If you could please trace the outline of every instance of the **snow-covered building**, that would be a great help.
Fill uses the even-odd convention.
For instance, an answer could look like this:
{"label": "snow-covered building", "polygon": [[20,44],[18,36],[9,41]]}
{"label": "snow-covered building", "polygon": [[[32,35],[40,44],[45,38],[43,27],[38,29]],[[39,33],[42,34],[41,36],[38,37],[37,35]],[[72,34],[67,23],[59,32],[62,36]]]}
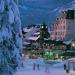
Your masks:
{"label": "snow-covered building", "polygon": [[43,45],[44,38],[48,38],[48,29],[47,25],[43,24],[39,25],[34,25],[28,26],[22,29],[23,37],[23,49],[31,49],[29,50],[34,49],[38,49],[42,48],[42,43]]}
{"label": "snow-covered building", "polygon": [[23,41],[22,39],[23,43],[23,49],[32,49],[30,48],[34,49],[38,48],[38,41],[39,43],[38,39],[40,38],[40,26],[28,26],[22,29],[23,37]]}

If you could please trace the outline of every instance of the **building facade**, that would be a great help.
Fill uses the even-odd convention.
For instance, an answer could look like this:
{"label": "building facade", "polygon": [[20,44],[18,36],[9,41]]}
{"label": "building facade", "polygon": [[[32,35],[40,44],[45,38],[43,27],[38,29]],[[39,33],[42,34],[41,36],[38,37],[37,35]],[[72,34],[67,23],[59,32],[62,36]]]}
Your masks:
{"label": "building facade", "polygon": [[43,46],[42,45],[44,38],[47,38],[48,36],[48,29],[47,25],[42,24],[40,25],[36,25],[28,26],[22,29],[23,39],[22,40],[23,46],[23,50],[27,50],[25,49],[30,50],[34,50],[32,49],[36,50],[34,49],[39,49]]}
{"label": "building facade", "polygon": [[65,10],[67,11],[63,11],[60,16],[56,19],[56,21],[51,27],[51,31],[50,38],[53,40],[70,40],[75,38],[75,10]]}
{"label": "building facade", "polygon": [[23,46],[23,50],[28,49],[26,50],[31,50],[33,47],[36,48],[38,47],[38,43],[37,43],[40,36],[40,30],[39,32],[40,28],[41,27],[37,26],[31,25],[33,26],[28,26],[22,29],[23,38],[22,41]]}

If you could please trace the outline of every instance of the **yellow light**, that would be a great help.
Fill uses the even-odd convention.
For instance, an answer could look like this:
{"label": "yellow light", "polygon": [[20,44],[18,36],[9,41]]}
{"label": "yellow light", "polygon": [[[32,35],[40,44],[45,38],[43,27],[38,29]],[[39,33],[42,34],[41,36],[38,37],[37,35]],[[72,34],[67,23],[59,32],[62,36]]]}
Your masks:
{"label": "yellow light", "polygon": [[75,45],[73,42],[72,44],[73,48]]}

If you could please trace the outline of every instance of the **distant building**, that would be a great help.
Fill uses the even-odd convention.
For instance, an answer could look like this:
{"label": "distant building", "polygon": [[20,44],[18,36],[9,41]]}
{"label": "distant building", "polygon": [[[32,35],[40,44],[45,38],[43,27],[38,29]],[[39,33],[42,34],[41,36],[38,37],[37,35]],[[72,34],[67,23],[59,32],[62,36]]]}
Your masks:
{"label": "distant building", "polygon": [[28,26],[22,29],[23,39],[22,38],[23,43],[22,41],[23,45],[23,50],[26,49],[30,50],[32,48],[36,48],[38,46],[37,43],[40,36],[40,30],[39,32],[40,28],[39,26],[33,26],[35,25],[31,26]]}
{"label": "distant building", "polygon": [[75,19],[75,10],[65,10],[67,11],[63,11],[59,17],[57,18],[55,23],[51,26],[51,30],[50,37],[52,40],[70,40],[75,38],[75,21],[74,23]]}
{"label": "distant building", "polygon": [[23,39],[22,38],[23,43],[22,41],[23,45],[23,50],[25,50],[28,49],[26,50],[38,49],[42,47],[41,44],[42,46],[43,39],[48,37],[48,29],[47,25],[41,25],[43,24],[39,25],[34,25],[28,26],[22,29]]}

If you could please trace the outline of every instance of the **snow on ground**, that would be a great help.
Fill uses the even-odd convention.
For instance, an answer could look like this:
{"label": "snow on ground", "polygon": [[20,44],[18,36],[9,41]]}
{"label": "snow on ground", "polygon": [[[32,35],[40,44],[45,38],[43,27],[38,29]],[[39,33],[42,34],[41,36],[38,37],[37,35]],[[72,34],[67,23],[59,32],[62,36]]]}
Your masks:
{"label": "snow on ground", "polygon": [[[42,61],[38,60],[33,60],[32,59],[24,61],[24,67],[17,71],[14,75],[75,75],[75,71],[72,71],[72,69],[69,73],[65,73],[67,72],[63,69],[63,66],[65,62],[66,61],[62,62],[55,64],[52,66],[52,63],[50,69],[49,67],[49,72],[46,72],[45,69],[45,64],[43,63],[43,59],[40,60]],[[31,64],[35,62],[36,63],[40,63],[40,70],[38,70],[37,71],[37,66],[35,70],[33,70],[33,64]],[[41,67],[41,65],[42,65],[42,66]]]}
{"label": "snow on ground", "polygon": [[50,69],[49,73],[44,71],[45,70],[35,71],[31,70],[33,71],[26,71],[22,70],[24,71],[19,71],[14,74],[15,75],[75,75],[75,72],[72,72],[72,71],[69,73],[67,73],[63,70],[51,69]]}

